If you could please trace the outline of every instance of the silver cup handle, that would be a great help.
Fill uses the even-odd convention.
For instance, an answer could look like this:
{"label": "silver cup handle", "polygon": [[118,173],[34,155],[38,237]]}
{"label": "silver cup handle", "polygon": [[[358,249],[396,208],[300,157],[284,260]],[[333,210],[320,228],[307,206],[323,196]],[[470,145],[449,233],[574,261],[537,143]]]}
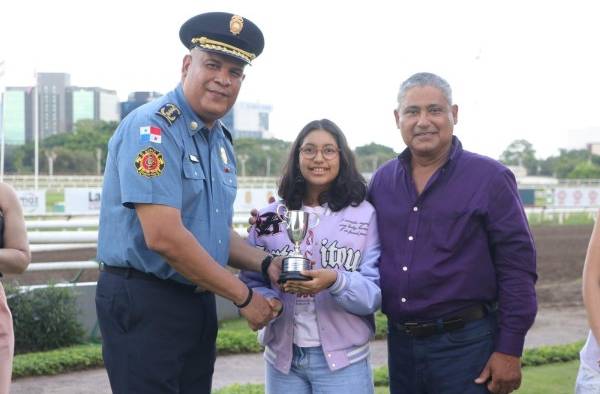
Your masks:
{"label": "silver cup handle", "polygon": [[282,221],[287,223],[289,221],[288,214],[288,209],[285,205],[281,204],[278,204],[275,212],[277,215]]}

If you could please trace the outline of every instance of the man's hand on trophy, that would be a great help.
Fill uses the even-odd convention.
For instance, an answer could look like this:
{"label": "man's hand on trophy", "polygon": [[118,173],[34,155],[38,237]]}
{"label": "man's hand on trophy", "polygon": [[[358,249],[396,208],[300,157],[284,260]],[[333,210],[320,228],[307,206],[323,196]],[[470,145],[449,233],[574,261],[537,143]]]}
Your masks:
{"label": "man's hand on trophy", "polygon": [[308,294],[313,295],[333,285],[337,279],[337,271],[330,269],[317,269],[311,270],[301,271],[301,274],[312,279],[304,281],[290,280],[282,285],[285,292],[300,294]]}

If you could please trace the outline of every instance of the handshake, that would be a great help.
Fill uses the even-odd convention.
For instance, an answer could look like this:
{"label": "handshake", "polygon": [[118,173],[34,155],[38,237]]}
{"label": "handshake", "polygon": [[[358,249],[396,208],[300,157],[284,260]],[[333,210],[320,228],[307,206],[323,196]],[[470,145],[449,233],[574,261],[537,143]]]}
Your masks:
{"label": "handshake", "polygon": [[[249,327],[255,331],[264,327],[273,319],[281,314],[283,307],[282,303],[279,299],[273,298],[266,298],[258,292],[253,292],[248,304],[240,308],[240,313],[248,322]],[[282,256],[276,256],[272,261],[267,272],[272,284],[276,284],[281,271]]]}

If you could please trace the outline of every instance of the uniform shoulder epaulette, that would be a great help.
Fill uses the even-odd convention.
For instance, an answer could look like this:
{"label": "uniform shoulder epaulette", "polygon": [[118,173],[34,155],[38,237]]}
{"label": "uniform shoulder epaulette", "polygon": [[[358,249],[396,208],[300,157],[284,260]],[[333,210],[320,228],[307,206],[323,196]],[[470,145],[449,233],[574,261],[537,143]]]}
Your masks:
{"label": "uniform shoulder epaulette", "polygon": [[156,114],[160,116],[166,120],[170,126],[181,116],[182,112],[175,104],[171,103],[167,103],[160,108],[156,113]]}
{"label": "uniform shoulder epaulette", "polygon": [[231,132],[227,129],[223,123],[221,123],[222,128],[223,132],[226,137],[230,142],[233,146],[233,138]]}

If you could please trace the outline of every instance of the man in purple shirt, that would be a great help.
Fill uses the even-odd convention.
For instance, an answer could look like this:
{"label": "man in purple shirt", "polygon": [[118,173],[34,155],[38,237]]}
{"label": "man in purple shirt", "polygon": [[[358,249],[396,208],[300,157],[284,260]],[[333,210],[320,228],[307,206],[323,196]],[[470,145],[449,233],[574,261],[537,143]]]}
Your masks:
{"label": "man in purple shirt", "polygon": [[534,285],[537,278],[535,247],[519,197],[514,176],[506,167],[494,160],[463,150],[461,143],[453,134],[459,108],[452,103],[451,88],[445,80],[434,74],[420,73],[409,77],[400,87],[395,117],[407,149],[396,158],[382,166],[373,176],[369,192],[370,200],[376,209],[382,249],[380,265],[383,311],[388,317],[388,338],[390,389],[394,393],[508,393],[518,388],[521,380],[520,361],[526,333],[534,321],[537,307]]}

